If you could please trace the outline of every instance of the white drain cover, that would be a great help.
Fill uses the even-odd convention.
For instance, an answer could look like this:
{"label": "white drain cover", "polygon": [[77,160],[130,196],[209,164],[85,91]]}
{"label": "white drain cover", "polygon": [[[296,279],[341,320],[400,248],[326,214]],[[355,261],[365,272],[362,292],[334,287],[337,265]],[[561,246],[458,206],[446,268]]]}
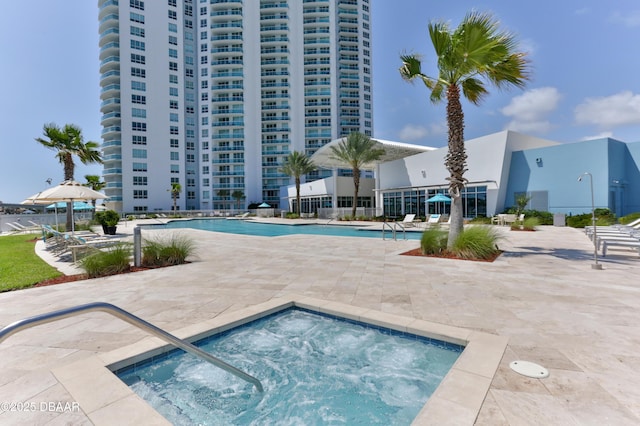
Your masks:
{"label": "white drain cover", "polygon": [[527,361],[518,360],[510,363],[510,368],[514,371],[522,375],[533,378],[545,378],[549,376],[549,373],[547,369],[535,363]]}

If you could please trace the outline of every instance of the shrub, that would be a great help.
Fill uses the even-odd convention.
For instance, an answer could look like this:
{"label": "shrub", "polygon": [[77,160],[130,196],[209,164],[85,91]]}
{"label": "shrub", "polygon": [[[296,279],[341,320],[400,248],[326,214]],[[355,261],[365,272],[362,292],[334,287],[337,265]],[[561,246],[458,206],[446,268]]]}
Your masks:
{"label": "shrub", "polygon": [[[539,225],[553,225],[553,214],[549,212],[545,211],[531,210],[523,210],[521,213],[525,214],[525,218],[534,217],[538,218],[540,222]],[[518,214],[517,207],[512,207],[502,212],[508,214]]]}
{"label": "shrub", "polygon": [[293,212],[287,212],[286,214],[286,218],[289,219],[298,219],[300,217],[297,213]]}
{"label": "shrub", "polygon": [[193,241],[184,235],[173,235],[167,238],[159,238],[146,240],[142,250],[142,257],[141,262],[143,266],[168,266],[186,263],[186,258],[193,253],[195,246]]}
{"label": "shrub", "polygon": [[522,229],[529,231],[534,231],[536,227],[540,224],[540,220],[536,217],[532,217],[528,218],[525,217],[525,219],[522,225]]}
{"label": "shrub", "polygon": [[640,212],[635,212],[619,218],[620,223],[625,225],[630,223],[640,218]]}
{"label": "shrub", "polygon": [[115,226],[118,224],[120,217],[116,211],[112,210],[105,210],[107,211],[96,212],[94,217],[96,221],[100,224],[104,226]]}
{"label": "shrub", "polygon": [[111,275],[129,271],[130,269],[131,247],[129,244],[121,243],[104,250],[98,251],[80,260],[80,266],[87,274],[91,278]]}
{"label": "shrub", "polygon": [[459,235],[453,245],[452,251],[459,257],[465,259],[490,259],[500,252],[496,242],[501,238],[494,227],[478,226],[471,226],[466,228]]}
{"label": "shrub", "polygon": [[442,252],[446,249],[448,232],[436,226],[424,231],[421,238],[421,248],[422,254],[438,254]]}
{"label": "shrub", "polygon": [[469,220],[469,223],[472,224],[492,224],[492,219],[491,217],[479,216]]}
{"label": "shrub", "polygon": [[[592,213],[586,213],[580,215],[570,216],[566,218],[566,222],[568,226],[578,228],[583,228],[587,226],[592,226]],[[608,209],[595,209],[596,217],[596,226],[606,226],[610,225],[615,224],[616,220],[614,215],[612,215]]]}

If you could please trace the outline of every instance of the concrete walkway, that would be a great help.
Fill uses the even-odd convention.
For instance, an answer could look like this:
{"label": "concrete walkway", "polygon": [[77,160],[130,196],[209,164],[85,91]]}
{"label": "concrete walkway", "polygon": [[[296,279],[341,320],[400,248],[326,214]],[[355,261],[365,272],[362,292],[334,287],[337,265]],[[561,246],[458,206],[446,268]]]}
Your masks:
{"label": "concrete walkway", "polygon": [[[197,259],[187,265],[0,294],[0,327],[28,316],[95,301],[110,302],[158,326],[171,331],[279,297],[302,295],[509,337],[508,346],[475,423],[480,425],[640,425],[640,373],[636,367],[640,360],[640,259],[637,252],[613,250],[601,261],[605,270],[592,270],[592,244],[582,231],[570,228],[541,227],[538,232],[512,232],[502,227],[504,238],[499,247],[507,251],[493,263],[401,256],[401,252],[418,247],[418,242],[297,235],[271,238],[225,234],[194,230],[166,231],[142,231],[145,237],[157,232],[184,232],[197,242]],[[10,337],[0,345],[0,402],[74,402],[70,394],[50,371],[98,353],[104,353],[140,341],[146,334],[123,322],[102,313],[92,313],[36,327]],[[60,411],[39,409],[35,411],[6,411],[0,414],[0,424],[92,424],[81,409]],[[527,360],[541,364],[551,372],[547,379],[530,379],[512,372],[507,365],[513,360]]]}

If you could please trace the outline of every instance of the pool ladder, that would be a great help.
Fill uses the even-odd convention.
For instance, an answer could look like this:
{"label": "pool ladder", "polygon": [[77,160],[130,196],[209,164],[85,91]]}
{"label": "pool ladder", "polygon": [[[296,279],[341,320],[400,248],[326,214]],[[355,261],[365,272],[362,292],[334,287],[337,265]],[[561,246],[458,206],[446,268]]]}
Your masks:
{"label": "pool ladder", "polygon": [[185,351],[203,359],[208,362],[254,385],[259,392],[265,391],[260,381],[254,377],[219,359],[191,344],[114,305],[108,303],[96,302],[42,314],[14,322],[0,330],[0,343],[17,332],[43,324],[78,315],[82,313],[94,311],[100,311],[108,313],[133,325]]}
{"label": "pool ladder", "polygon": [[384,221],[383,223],[382,230],[382,237],[384,241],[385,239],[385,230],[387,227],[391,230],[393,240],[397,240],[397,234],[398,230],[397,228],[399,227],[403,235],[403,239],[406,240],[406,230],[404,226],[400,223],[396,222],[392,222],[393,226],[388,222]]}

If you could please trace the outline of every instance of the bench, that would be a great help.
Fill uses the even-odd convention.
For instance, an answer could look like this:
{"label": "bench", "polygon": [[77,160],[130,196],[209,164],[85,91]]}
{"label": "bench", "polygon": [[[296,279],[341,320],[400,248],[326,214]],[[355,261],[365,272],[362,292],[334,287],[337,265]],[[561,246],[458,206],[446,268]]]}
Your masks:
{"label": "bench", "polygon": [[602,240],[602,257],[606,257],[607,249],[610,246],[616,246],[632,248],[636,248],[640,256],[640,241],[634,241],[612,240]]}

